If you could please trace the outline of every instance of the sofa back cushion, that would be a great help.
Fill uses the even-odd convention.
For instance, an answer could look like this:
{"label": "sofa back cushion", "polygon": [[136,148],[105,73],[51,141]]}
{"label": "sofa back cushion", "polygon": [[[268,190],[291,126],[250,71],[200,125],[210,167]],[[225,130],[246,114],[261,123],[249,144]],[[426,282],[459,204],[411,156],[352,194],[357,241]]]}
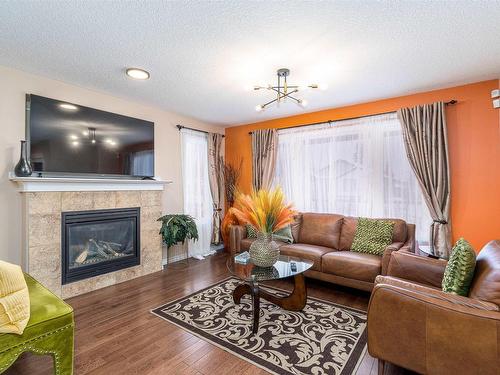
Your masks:
{"label": "sofa back cushion", "polygon": [[471,286],[469,297],[493,303],[500,306],[500,240],[490,242],[484,246],[477,256],[474,277]]}
{"label": "sofa back cushion", "polygon": [[294,217],[292,222],[290,225],[291,230],[293,239],[294,244],[295,243],[299,242],[300,230],[302,222],[302,213],[297,213]]}
{"label": "sofa back cushion", "polygon": [[343,216],[334,214],[304,213],[302,215],[302,221],[300,226],[299,241],[301,243],[327,247],[335,249],[339,248],[340,235],[342,226]]}
{"label": "sofa back cushion", "polygon": [[[349,251],[352,247],[352,245],[357,228],[358,218],[356,217],[345,217],[343,221],[340,238],[340,245],[339,250]],[[394,226],[392,239],[392,243],[399,242],[405,242],[407,238],[407,225],[405,221],[400,219],[384,218],[380,220],[385,220],[394,222]]]}

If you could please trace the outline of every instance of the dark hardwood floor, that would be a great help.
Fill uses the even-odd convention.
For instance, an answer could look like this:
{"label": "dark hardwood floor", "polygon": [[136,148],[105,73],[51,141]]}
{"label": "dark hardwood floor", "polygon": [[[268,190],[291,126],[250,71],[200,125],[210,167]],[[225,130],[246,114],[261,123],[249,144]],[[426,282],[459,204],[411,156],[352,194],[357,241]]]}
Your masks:
{"label": "dark hardwood floor", "polygon": [[[94,374],[201,374],[205,375],[242,374],[266,374],[268,373],[241,359],[226,352],[151,314],[150,310],[172,300],[192,293],[229,276],[226,266],[226,253],[219,253],[202,261],[191,259],[187,262],[172,263],[163,271],[73,298],[66,301],[74,307],[76,324],[75,341],[75,375]],[[307,284],[309,295],[360,309],[366,310],[369,299],[368,293],[308,279]],[[24,355],[4,374],[53,374],[52,359],[47,356],[37,356],[29,353]],[[359,375],[377,375],[377,361],[366,353],[358,370]],[[394,366],[386,366],[386,375],[407,374],[407,372]],[[283,280],[271,284],[286,289],[291,289],[292,285],[291,281]]]}

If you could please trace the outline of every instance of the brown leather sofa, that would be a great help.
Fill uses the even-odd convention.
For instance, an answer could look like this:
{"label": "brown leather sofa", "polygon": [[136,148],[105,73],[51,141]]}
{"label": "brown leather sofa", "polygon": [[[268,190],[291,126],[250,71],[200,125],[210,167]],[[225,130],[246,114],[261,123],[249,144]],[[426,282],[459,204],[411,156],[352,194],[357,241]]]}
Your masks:
{"label": "brown leather sofa", "polygon": [[[279,242],[281,254],[303,258],[314,261],[313,267],[305,273],[306,276],[368,291],[372,290],[376,276],[386,274],[391,253],[402,250],[414,253],[415,241],[414,237],[415,226],[400,219],[386,219],[395,221],[393,236],[393,243],[386,248],[382,256],[350,251],[357,225],[357,218],[333,214],[304,213],[298,215],[292,226],[292,234],[295,242],[291,244]],[[230,249],[232,254],[248,250],[254,239],[247,238],[245,226],[236,226],[230,227]]]}
{"label": "brown leather sofa", "polygon": [[386,361],[422,374],[467,374],[496,375],[500,373],[500,241],[492,241],[485,246],[478,255],[475,273],[469,295],[465,297],[442,292],[441,287],[446,261],[417,256],[401,252],[393,253],[388,270],[388,276],[377,276],[375,288],[372,293],[368,311],[368,350],[372,356],[379,359],[379,374],[383,374]]}

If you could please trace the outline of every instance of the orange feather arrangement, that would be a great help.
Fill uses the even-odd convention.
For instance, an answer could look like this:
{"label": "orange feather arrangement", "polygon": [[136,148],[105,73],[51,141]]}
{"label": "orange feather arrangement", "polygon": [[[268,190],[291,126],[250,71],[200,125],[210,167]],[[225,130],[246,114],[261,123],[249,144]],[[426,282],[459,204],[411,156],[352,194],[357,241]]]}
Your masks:
{"label": "orange feather arrangement", "polygon": [[293,221],[293,218],[296,213],[292,208],[292,204],[286,204],[282,188],[278,187],[273,190],[260,190],[249,195],[237,194],[234,206],[229,211],[238,219],[241,224],[250,224],[259,231],[265,233],[273,233],[285,227]]}

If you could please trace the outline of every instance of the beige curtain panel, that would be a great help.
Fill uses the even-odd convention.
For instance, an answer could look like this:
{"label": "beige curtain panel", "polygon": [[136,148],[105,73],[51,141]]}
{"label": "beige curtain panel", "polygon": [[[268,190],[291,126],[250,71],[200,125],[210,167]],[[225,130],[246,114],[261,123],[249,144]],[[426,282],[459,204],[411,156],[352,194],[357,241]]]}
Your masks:
{"label": "beige curtain panel", "polygon": [[411,108],[403,108],[398,111],[398,117],[401,123],[403,136],[408,159],[418,181],[433,220],[430,233],[430,243],[435,255],[448,259],[451,251],[450,198],[450,177],[445,106],[443,102],[436,103],[418,106]]}
{"label": "beige curtain panel", "polygon": [[222,142],[223,138],[221,134],[215,133],[208,133],[208,170],[210,190],[213,202],[212,234],[211,243],[214,244],[220,244],[221,240],[221,222],[223,214],[224,196],[224,182],[223,173],[224,163],[222,151]]}
{"label": "beige curtain panel", "polygon": [[276,165],[277,147],[277,133],[276,129],[266,129],[262,130],[256,130],[252,132],[252,184],[254,190],[267,189],[271,187],[274,177]]}

